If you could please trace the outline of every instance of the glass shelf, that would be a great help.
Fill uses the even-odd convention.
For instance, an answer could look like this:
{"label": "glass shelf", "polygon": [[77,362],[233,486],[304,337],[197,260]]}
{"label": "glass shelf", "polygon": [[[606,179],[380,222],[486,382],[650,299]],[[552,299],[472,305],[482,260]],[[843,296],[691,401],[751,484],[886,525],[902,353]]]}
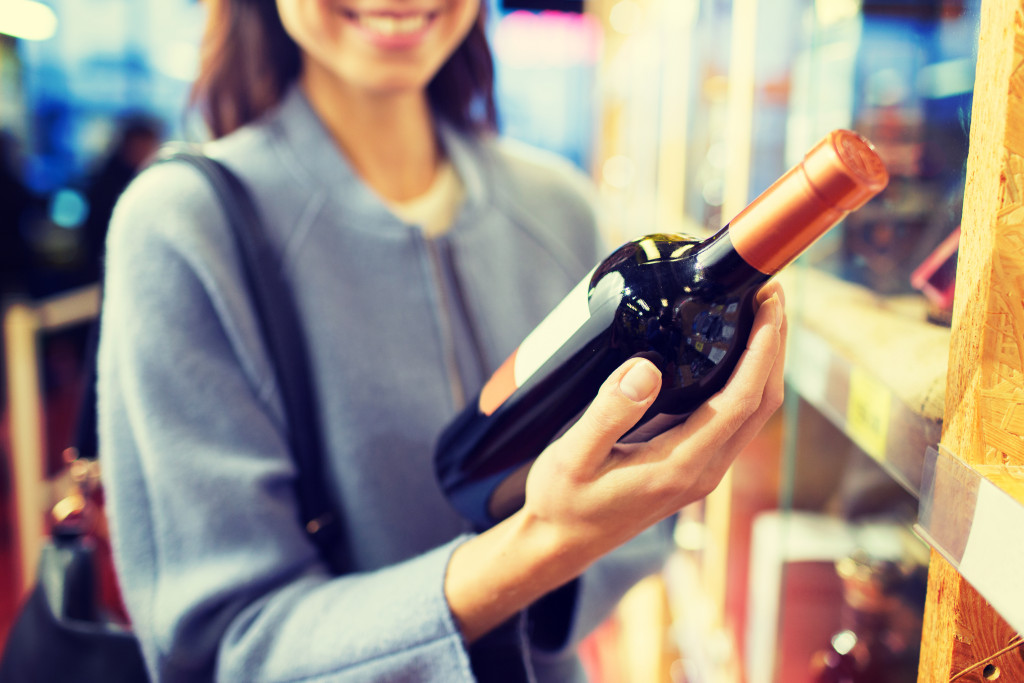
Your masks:
{"label": "glass shelf", "polygon": [[927,322],[925,310],[919,297],[885,297],[811,267],[798,267],[779,276],[786,291],[790,327],[787,369],[787,385],[813,406],[914,496],[920,495],[925,451],[940,441],[950,329]]}

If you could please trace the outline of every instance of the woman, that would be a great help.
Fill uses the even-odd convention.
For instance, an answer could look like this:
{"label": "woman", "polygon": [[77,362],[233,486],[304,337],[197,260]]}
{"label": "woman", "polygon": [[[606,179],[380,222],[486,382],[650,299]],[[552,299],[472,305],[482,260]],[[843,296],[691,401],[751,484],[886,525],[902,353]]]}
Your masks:
{"label": "woman", "polygon": [[327,483],[346,528],[350,568],[333,577],[297,521],[293,465],[285,444],[283,412],[227,230],[211,191],[191,168],[176,164],[155,165],[135,180],[118,205],[110,230],[100,364],[100,423],[116,557],[123,593],[153,676],[160,681],[387,681],[582,680],[574,647],[639,577],[658,569],[669,547],[671,514],[713,489],[736,453],[781,402],[783,314],[778,295],[765,297],[746,356],[728,387],[682,426],[645,445],[616,446],[657,394],[660,378],[653,364],[636,358],[615,371],[583,418],[539,458],[529,479],[526,506],[495,528],[476,535],[452,512],[433,481],[432,444],[448,421],[526,334],[603,253],[586,184],[566,163],[495,139],[491,78],[480,0],[277,0],[210,1],[203,67],[195,91],[216,140],[206,150],[238,173],[256,197],[304,320],[324,431]]}

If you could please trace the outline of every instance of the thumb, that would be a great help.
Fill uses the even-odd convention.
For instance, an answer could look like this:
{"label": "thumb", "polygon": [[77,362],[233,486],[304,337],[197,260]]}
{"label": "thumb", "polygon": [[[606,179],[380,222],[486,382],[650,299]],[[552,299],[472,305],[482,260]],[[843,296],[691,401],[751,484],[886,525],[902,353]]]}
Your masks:
{"label": "thumb", "polygon": [[661,373],[653,363],[643,358],[632,358],[615,370],[603,384],[594,400],[578,420],[561,438],[560,442],[581,458],[578,464],[602,464],[611,449],[644,414],[656,397],[661,386]]}

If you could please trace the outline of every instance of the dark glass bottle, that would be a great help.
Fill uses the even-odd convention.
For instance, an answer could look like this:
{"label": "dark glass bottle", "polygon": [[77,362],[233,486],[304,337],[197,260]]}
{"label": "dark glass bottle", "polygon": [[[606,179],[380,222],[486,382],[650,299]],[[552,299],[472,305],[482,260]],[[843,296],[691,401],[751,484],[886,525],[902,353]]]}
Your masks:
{"label": "dark glass bottle", "polygon": [[836,563],[836,569],[843,583],[844,604],[842,621],[845,628],[831,637],[829,646],[812,657],[808,682],[813,683],[913,683],[917,681],[923,613],[927,584],[927,564],[916,562],[911,556],[900,562],[873,558],[865,551],[859,550]]}
{"label": "dark glass bottle", "polygon": [[626,440],[644,440],[685,419],[725,383],[746,346],[755,311],[755,296],[762,285],[831,227],[883,189],[889,176],[871,144],[850,131],[834,131],[714,236],[702,241],[683,235],[652,234],[624,245],[599,264],[528,336],[442,434],[435,455],[435,469],[443,491],[457,510],[480,529],[492,525],[522,506],[526,475],[533,460],[585,410],[608,375],[625,360],[638,355],[650,359],[663,372],[662,392]]}

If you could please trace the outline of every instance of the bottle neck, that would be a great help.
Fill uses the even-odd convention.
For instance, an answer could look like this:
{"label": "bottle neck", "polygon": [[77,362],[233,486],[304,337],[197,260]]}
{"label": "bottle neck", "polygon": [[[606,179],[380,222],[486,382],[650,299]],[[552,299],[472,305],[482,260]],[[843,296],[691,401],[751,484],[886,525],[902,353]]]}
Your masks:
{"label": "bottle neck", "polygon": [[734,248],[749,265],[771,276],[794,260],[834,225],[885,187],[888,177],[880,160],[867,143],[854,135],[832,135],[817,145],[801,162],[790,169],[732,219],[728,227]]}
{"label": "bottle neck", "polygon": [[695,256],[701,279],[714,282],[718,286],[730,291],[738,291],[762,284],[770,278],[771,274],[760,271],[745,260],[736,249],[732,241],[730,230],[728,225],[703,243]]}

